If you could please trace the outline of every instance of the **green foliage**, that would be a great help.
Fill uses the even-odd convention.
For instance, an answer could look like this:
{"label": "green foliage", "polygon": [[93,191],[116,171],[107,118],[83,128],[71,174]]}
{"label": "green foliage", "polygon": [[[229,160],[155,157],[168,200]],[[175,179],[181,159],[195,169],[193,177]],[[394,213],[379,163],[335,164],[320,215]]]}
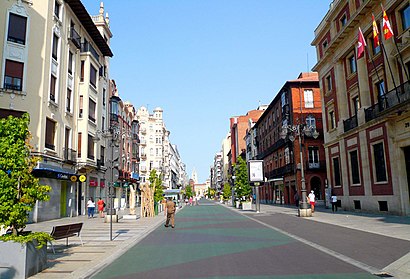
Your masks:
{"label": "green foliage", "polygon": [[193,193],[192,188],[189,184],[187,187],[186,185],[185,192],[185,196],[188,198],[193,197]]}
{"label": "green foliage", "polygon": [[228,200],[231,196],[231,186],[227,181],[224,185],[223,190],[223,198],[224,200]]}
{"label": "green foliage", "polygon": [[29,116],[26,114],[19,118],[11,116],[7,118],[0,119],[0,213],[0,226],[2,223],[6,227],[11,227],[15,236],[18,232],[24,228],[28,218],[28,214],[33,208],[37,200],[44,201],[50,200],[48,194],[51,190],[50,186],[40,185],[38,179],[33,176],[31,172],[40,158],[30,156],[31,147],[29,143],[30,137],[30,133],[28,129],[29,121]]}
{"label": "green foliage", "polygon": [[208,197],[209,198],[214,198],[216,193],[216,190],[212,188],[208,188],[208,195],[207,193]]}
{"label": "green foliage", "polygon": [[17,235],[9,234],[0,236],[0,240],[3,241],[14,241],[20,243],[24,243],[31,242],[35,240],[37,243],[36,249],[41,249],[45,244],[46,246],[48,241],[52,241],[54,239],[48,233],[44,232],[33,232],[35,233],[22,234],[15,236]]}
{"label": "green foliage", "polygon": [[248,175],[248,171],[246,161],[240,157],[239,156],[237,163],[234,168],[236,178],[235,179],[235,192],[237,196],[237,198],[242,199],[240,198],[245,197],[248,201],[252,192],[252,189],[249,183]]}
{"label": "green foliage", "polygon": [[154,187],[154,202],[158,203],[164,199],[163,194],[164,194],[162,186],[162,179],[159,174],[158,176],[155,169],[151,170],[149,178],[150,186],[153,187]]}

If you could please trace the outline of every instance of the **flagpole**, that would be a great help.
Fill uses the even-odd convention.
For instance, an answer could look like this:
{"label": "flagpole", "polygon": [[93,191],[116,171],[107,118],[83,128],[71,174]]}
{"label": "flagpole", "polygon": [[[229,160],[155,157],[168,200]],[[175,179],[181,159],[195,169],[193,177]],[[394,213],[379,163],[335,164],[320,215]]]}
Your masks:
{"label": "flagpole", "polygon": [[394,87],[396,91],[396,95],[398,99],[399,103],[400,102],[400,98],[398,93],[397,88],[394,77],[390,64],[383,42],[380,43],[382,49],[382,53],[383,52],[387,62],[388,68],[390,72],[392,79]]}

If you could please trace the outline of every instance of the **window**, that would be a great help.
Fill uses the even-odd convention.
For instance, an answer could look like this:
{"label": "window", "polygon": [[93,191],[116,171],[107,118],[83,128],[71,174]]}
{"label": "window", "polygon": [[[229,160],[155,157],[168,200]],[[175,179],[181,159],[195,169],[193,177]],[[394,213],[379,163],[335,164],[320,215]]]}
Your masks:
{"label": "window", "polygon": [[57,1],[55,1],[54,14],[56,17],[56,18],[60,19],[60,10],[61,6],[59,2]]}
{"label": "window", "polygon": [[46,132],[45,143],[45,147],[49,149],[55,150],[54,140],[55,138],[55,129],[56,123],[52,120],[48,118],[46,120]]}
{"label": "window", "polygon": [[55,34],[53,34],[53,39],[52,52],[52,56],[56,61],[58,57],[58,45],[59,37]]}
{"label": "window", "polygon": [[67,112],[71,112],[71,104],[72,92],[70,88],[67,88],[67,92],[66,107]]}
{"label": "window", "polygon": [[332,79],[330,75],[329,74],[326,78],[326,87],[328,92],[332,90]]}
{"label": "window", "polygon": [[92,135],[88,135],[88,143],[87,158],[93,160],[95,159],[94,152],[94,140]]}
{"label": "window", "polygon": [[105,118],[103,115],[102,120],[102,126],[101,124],[102,130],[105,130]]}
{"label": "window", "polygon": [[384,153],[384,149],[383,142],[378,143],[373,145],[374,161],[375,170],[376,178],[376,182],[383,182],[387,181],[386,167],[386,163]]}
{"label": "window", "polygon": [[337,186],[341,186],[340,166],[339,161],[339,157],[335,157],[334,159],[333,157],[333,167],[334,185]]}
{"label": "window", "polygon": [[341,26],[344,27],[345,26],[347,22],[347,17],[345,13],[340,19]]}
{"label": "window", "polygon": [[94,87],[96,88],[96,81],[97,75],[97,71],[94,67],[94,66],[91,65],[90,70],[90,82],[93,86]]}
{"label": "window", "polygon": [[22,63],[10,60],[6,60],[5,70],[4,83],[3,87],[6,89],[16,90],[18,91],[22,91],[22,84],[23,74],[24,64]]}
{"label": "window", "polygon": [[103,97],[102,102],[103,102],[103,106],[107,105],[106,104],[106,90],[107,89],[103,88],[102,97]]}
{"label": "window", "polygon": [[96,116],[95,113],[96,109],[96,105],[95,101],[94,101],[91,99],[89,99],[89,118],[87,118],[93,122],[97,121],[96,120]]}
{"label": "window", "polygon": [[82,142],[82,133],[80,133],[82,132],[78,133],[78,158],[82,157],[81,156]]}
{"label": "window", "polygon": [[357,150],[355,150],[349,152],[350,159],[351,177],[352,184],[360,184],[359,167],[358,157],[358,153]]}
{"label": "window", "polygon": [[82,118],[83,116],[83,96],[81,95],[79,99],[79,118]]}
{"label": "window", "polygon": [[353,103],[354,115],[357,115],[358,113],[358,109],[359,111],[360,105],[359,96],[355,96],[352,100]]}
{"label": "window", "polygon": [[315,164],[319,163],[319,148],[316,146],[309,146],[308,149],[308,156],[309,164]]}
{"label": "window", "polygon": [[71,74],[72,74],[73,70],[73,54],[70,50],[69,52],[68,59],[68,73]]}
{"label": "window", "polygon": [[329,124],[330,130],[336,129],[335,128],[336,126],[335,115],[334,111],[330,111],[329,114]]}
{"label": "window", "polygon": [[402,25],[402,29],[403,31],[409,28],[410,26],[410,11],[409,4],[407,4],[401,11],[400,9],[400,13]]}
{"label": "window", "polygon": [[350,75],[351,74],[353,74],[357,72],[356,60],[354,55],[353,55],[348,58],[349,68]]}
{"label": "window", "polygon": [[315,117],[311,115],[310,115],[306,117],[306,123],[307,127],[316,127]]}
{"label": "window", "polygon": [[55,99],[56,93],[56,82],[57,80],[55,76],[53,75],[51,75],[50,80],[50,100],[54,102],[55,102],[56,98]]}
{"label": "window", "polygon": [[314,107],[313,90],[311,90],[305,89],[304,92],[304,98],[305,104],[305,108],[314,108]]}
{"label": "window", "polygon": [[325,40],[322,44],[323,50],[325,50],[327,48],[328,44],[327,40]]}
{"label": "window", "polygon": [[8,35],[7,39],[8,41],[20,44],[25,45],[26,35],[26,31],[27,19],[28,18],[11,13],[9,15]]}
{"label": "window", "polygon": [[84,82],[84,73],[85,61],[83,60],[81,61],[80,74],[80,82]]}
{"label": "window", "polygon": [[384,80],[382,80],[376,83],[376,87],[377,93],[379,98],[383,97],[386,93],[384,84]]}
{"label": "window", "polygon": [[105,148],[106,147],[102,146],[100,148],[100,159],[103,164],[104,164],[105,160]]}

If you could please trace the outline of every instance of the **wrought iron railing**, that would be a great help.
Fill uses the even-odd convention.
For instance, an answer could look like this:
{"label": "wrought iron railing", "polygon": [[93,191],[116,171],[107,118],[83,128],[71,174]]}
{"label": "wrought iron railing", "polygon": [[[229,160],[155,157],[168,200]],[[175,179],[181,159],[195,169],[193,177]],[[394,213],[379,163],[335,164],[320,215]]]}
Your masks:
{"label": "wrought iron railing", "polygon": [[408,103],[410,99],[410,83],[406,82],[395,88],[384,95],[380,97],[379,102],[370,107],[365,110],[365,119],[367,123],[372,120],[382,116],[394,110],[399,108],[406,103]]}
{"label": "wrought iron railing", "polygon": [[344,128],[344,132],[348,132],[348,131],[353,129],[357,127],[358,126],[358,122],[357,115],[355,115],[343,121]]}
{"label": "wrought iron railing", "polygon": [[77,156],[77,152],[74,150],[70,148],[63,148],[63,157],[64,161],[69,162],[76,162]]}
{"label": "wrought iron railing", "polygon": [[77,48],[81,48],[81,38],[77,31],[72,27],[71,26],[70,33],[70,39]]}
{"label": "wrought iron railing", "polygon": [[292,173],[294,170],[294,165],[295,164],[291,163],[284,166],[273,170],[269,172],[269,179],[277,178],[282,177],[283,177],[284,174]]}

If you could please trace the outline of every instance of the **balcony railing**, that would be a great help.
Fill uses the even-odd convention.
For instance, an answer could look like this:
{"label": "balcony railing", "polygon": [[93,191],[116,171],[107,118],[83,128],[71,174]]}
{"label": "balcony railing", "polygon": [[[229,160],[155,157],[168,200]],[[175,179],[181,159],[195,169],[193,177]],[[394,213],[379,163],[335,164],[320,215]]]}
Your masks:
{"label": "balcony railing", "polygon": [[343,121],[344,128],[344,132],[348,132],[348,131],[353,129],[357,127],[358,126],[358,122],[357,115],[355,115],[350,118]]}
{"label": "balcony railing", "polygon": [[366,122],[373,120],[400,108],[405,104],[409,103],[410,97],[410,83],[408,82],[403,84],[390,91],[381,98],[379,102],[369,108],[365,109],[365,118]]}
{"label": "balcony railing", "polygon": [[269,172],[269,179],[277,178],[279,177],[283,177],[284,174],[291,173],[294,171],[294,165],[291,163],[279,168],[273,170]]}
{"label": "balcony railing", "polygon": [[81,45],[81,52],[90,52],[94,57],[98,62],[99,60],[99,56],[97,52],[94,48],[88,41],[84,41]]}
{"label": "balcony railing", "polygon": [[274,143],[274,144],[270,146],[263,152],[257,156],[259,160],[262,159],[268,155],[275,151],[281,147],[286,143],[285,140],[281,139],[280,139]]}
{"label": "balcony railing", "polygon": [[71,27],[70,32],[70,39],[74,45],[78,48],[81,48],[81,38],[79,34],[77,32],[73,27]]}
{"label": "balcony railing", "polygon": [[63,158],[65,162],[70,162],[72,163],[76,162],[77,158],[77,151],[74,150],[69,148],[63,148]]}
{"label": "balcony railing", "polygon": [[326,161],[322,160],[324,161],[314,162],[306,162],[306,169],[309,170],[324,170],[326,165]]}

